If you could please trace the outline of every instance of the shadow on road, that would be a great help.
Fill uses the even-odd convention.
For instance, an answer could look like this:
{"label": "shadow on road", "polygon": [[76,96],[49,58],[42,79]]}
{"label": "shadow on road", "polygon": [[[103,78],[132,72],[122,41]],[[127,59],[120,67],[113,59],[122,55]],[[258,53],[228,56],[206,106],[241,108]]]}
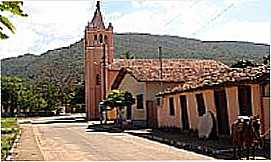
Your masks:
{"label": "shadow on road", "polygon": [[[141,128],[135,129],[125,129],[125,130],[115,126],[115,124],[110,124],[102,125],[98,124],[88,125],[86,132],[101,132],[116,133],[120,133],[124,132],[136,136],[144,138],[162,143],[179,148],[205,155],[213,157],[217,159],[233,160],[233,148],[231,144],[231,139],[228,137],[221,137],[213,139],[203,140],[205,139],[199,139],[195,133],[178,131],[174,130],[166,129],[139,129]],[[256,159],[266,159],[268,156],[266,150],[262,149],[256,149]],[[245,157],[245,154],[242,156]]]}
{"label": "shadow on road", "polygon": [[92,125],[88,125],[87,130],[86,128],[86,132],[101,132],[116,133],[120,133],[124,131],[124,130],[121,129],[115,126],[115,124],[108,124],[104,125],[98,124],[94,124]]}
{"label": "shadow on road", "polygon": [[[136,136],[145,138],[163,143],[172,146],[201,154],[213,157],[217,159],[234,160],[233,157],[233,148],[231,144],[231,140],[230,137],[219,137],[219,138],[204,140],[206,139],[199,139],[196,134],[190,132],[174,131],[166,129],[167,130],[161,129],[154,129],[145,133],[133,131],[129,132],[127,133],[129,133]],[[260,148],[255,151],[256,159],[260,159],[262,160],[266,159],[270,159],[269,151],[267,149],[269,148]],[[243,157],[245,157],[245,151],[243,151]]]}

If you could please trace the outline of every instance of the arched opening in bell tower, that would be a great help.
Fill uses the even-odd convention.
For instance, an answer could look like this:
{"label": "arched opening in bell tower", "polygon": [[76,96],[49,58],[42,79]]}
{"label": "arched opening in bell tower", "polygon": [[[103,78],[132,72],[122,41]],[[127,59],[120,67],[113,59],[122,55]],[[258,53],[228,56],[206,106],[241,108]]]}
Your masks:
{"label": "arched opening in bell tower", "polygon": [[103,43],[103,35],[101,33],[99,36],[99,42],[102,43]]}

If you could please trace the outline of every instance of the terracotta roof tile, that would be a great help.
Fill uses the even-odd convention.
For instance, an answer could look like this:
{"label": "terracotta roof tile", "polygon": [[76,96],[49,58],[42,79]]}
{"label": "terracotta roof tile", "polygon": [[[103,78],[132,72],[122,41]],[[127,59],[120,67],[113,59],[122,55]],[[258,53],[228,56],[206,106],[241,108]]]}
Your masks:
{"label": "terracotta roof tile", "polygon": [[214,60],[194,59],[163,59],[162,62],[162,75],[162,80],[160,77],[160,63],[159,59],[127,59],[129,60],[121,59],[115,59],[113,63],[108,68],[118,70],[122,68],[126,68],[128,72],[134,76],[138,81],[157,81],[180,82],[185,82],[191,80],[196,80],[197,76],[207,74],[212,72],[216,70],[229,69],[229,67],[225,65],[220,62]]}
{"label": "terracotta roof tile", "polygon": [[171,94],[170,93],[182,92],[204,87],[210,87],[224,83],[236,83],[242,81],[252,81],[256,80],[264,75],[269,74],[270,74],[270,68],[267,68],[269,67],[263,65],[263,66],[256,67],[240,68],[227,68],[219,70],[216,70],[210,73],[206,73],[196,78],[196,79],[185,82],[184,84],[171,89],[168,89],[163,92],[161,92],[157,95]]}

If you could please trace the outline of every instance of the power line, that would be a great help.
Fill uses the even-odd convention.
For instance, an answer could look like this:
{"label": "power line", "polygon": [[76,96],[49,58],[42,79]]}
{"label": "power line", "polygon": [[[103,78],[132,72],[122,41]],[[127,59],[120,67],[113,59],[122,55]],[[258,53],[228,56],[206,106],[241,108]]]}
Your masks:
{"label": "power line", "polygon": [[[235,3],[233,3],[231,4],[225,8],[220,12],[208,21],[207,24],[203,25],[203,27],[197,31],[191,34],[193,36],[197,34],[207,27],[212,23],[222,16],[233,7],[234,7]],[[146,46],[153,49],[158,48],[156,47],[162,45],[164,41],[156,40],[155,39],[155,43],[153,45],[149,45],[145,44],[145,46]],[[172,23],[175,19],[181,15],[183,14],[181,13],[180,13],[176,16],[175,16],[166,23],[165,22],[164,29],[165,31],[165,27]],[[124,44],[128,44],[128,47],[129,45],[131,41],[129,37],[128,40],[121,43],[121,47],[122,46],[128,50],[128,49],[129,48],[124,46],[127,46]],[[202,0],[196,0],[198,1],[194,1],[189,7],[190,8],[192,8],[198,4]],[[176,51],[176,48],[162,47],[169,50],[173,50]],[[167,40],[166,43],[168,43]]]}
{"label": "power line", "polygon": [[222,16],[233,7],[234,7],[235,4],[233,3],[231,4],[225,8],[219,13],[209,20],[206,24],[201,27],[201,29],[197,30],[198,31],[192,33],[190,37],[194,36],[193,37],[197,34],[201,32],[202,30],[206,28],[212,23]]}
{"label": "power line", "polygon": [[[179,13],[179,14],[175,16],[166,23],[165,22],[164,27],[168,26],[170,24],[178,17],[182,15],[182,13]],[[196,1],[189,6],[189,10],[190,9],[192,8],[197,4],[202,0],[198,0]]]}
{"label": "power line", "polygon": [[[183,14],[182,12],[180,13],[179,14],[175,16],[166,23],[165,23],[164,27],[162,31],[165,32],[166,31],[166,27],[170,24],[176,20],[176,18],[180,17],[186,14]],[[191,9],[201,2],[203,0],[195,0],[195,2],[194,0],[192,4],[191,2],[191,5],[187,8],[190,9]],[[160,45],[163,44],[164,41],[161,42],[160,40],[159,43]],[[166,40],[166,45],[168,43]],[[179,23],[182,24],[183,24],[183,22]]]}
{"label": "power line", "polygon": [[[175,21],[176,18],[181,17],[179,16],[183,14],[184,13],[179,13],[179,14],[175,16],[167,22],[164,24],[164,29],[162,30],[166,30],[165,27],[172,23],[174,21]],[[187,8],[189,9],[193,8],[195,6],[203,0],[196,0]],[[125,44],[128,44],[129,47],[129,45],[131,42],[129,37],[128,40],[126,42],[120,43],[121,47],[122,45],[126,51],[128,51],[128,47],[127,49],[125,49]],[[162,44],[164,41],[155,40],[155,44],[158,45],[154,47],[155,46],[151,46],[151,48],[158,48],[156,47]],[[103,2],[105,2],[104,0]],[[165,48],[167,48],[166,46]]]}

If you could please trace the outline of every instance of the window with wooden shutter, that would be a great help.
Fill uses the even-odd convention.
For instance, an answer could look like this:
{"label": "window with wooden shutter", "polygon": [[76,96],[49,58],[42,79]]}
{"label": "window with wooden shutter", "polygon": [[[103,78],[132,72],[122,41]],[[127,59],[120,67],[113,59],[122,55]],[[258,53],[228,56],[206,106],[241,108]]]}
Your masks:
{"label": "window with wooden shutter", "polygon": [[174,103],[174,99],[175,98],[171,97],[169,99],[169,111],[170,115],[174,116],[175,114]]}
{"label": "window with wooden shutter", "polygon": [[248,85],[242,85],[238,86],[238,92],[239,108],[239,115],[244,116],[251,116],[252,114],[252,110],[251,93],[251,87]]}
{"label": "window with wooden shutter", "polygon": [[206,110],[204,100],[203,95],[201,92],[200,94],[196,94],[197,105],[198,111],[199,116],[201,116],[206,113]]}
{"label": "window with wooden shutter", "polygon": [[143,94],[140,94],[136,96],[137,102],[137,109],[143,109],[144,108],[143,105]]}

